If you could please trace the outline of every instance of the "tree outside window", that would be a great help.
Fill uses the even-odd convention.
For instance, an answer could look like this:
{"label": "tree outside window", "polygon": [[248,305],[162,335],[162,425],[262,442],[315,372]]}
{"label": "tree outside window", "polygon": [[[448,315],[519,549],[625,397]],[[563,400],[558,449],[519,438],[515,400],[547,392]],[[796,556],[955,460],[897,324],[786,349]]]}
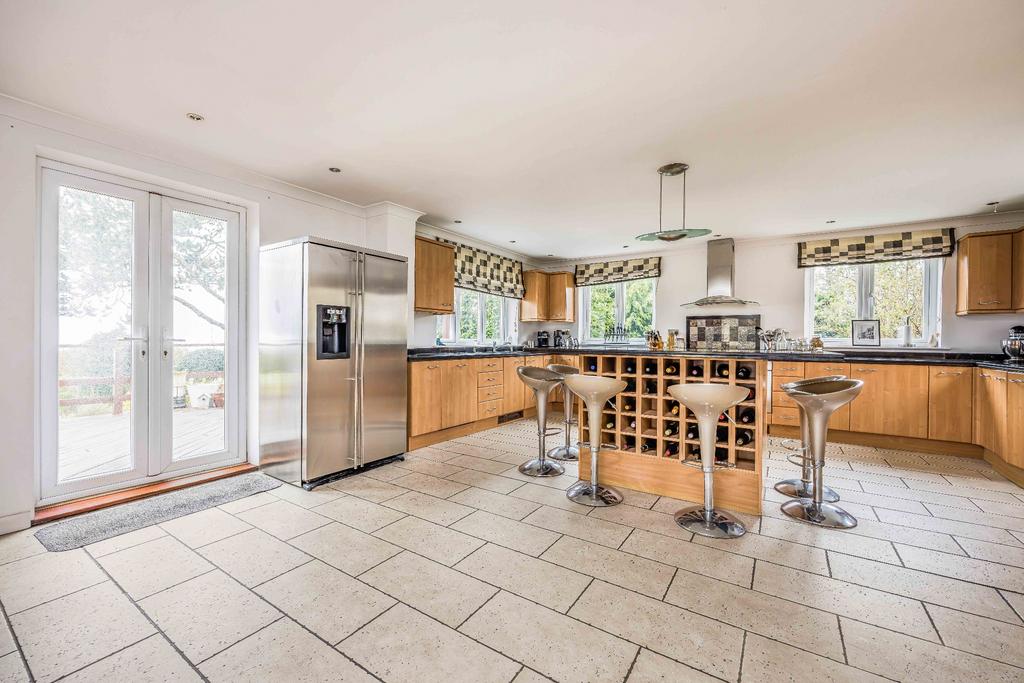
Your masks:
{"label": "tree outside window", "polygon": [[654,328],[654,316],[656,281],[655,277],[627,282],[580,287],[583,337],[588,341],[601,341],[618,326],[622,326],[630,339],[642,339],[647,331]]}
{"label": "tree outside window", "polygon": [[879,319],[882,340],[896,340],[899,329],[909,316],[913,339],[919,342],[926,341],[938,327],[939,295],[939,282],[941,275],[941,259],[915,259],[872,264],[821,266],[810,269],[808,277],[808,332],[832,343],[848,343],[850,334],[850,321],[854,319]]}
{"label": "tree outside window", "polygon": [[436,317],[436,338],[447,343],[470,344],[482,344],[514,338],[518,331],[516,321],[518,314],[517,300],[474,291],[456,288],[455,293],[455,313]]}

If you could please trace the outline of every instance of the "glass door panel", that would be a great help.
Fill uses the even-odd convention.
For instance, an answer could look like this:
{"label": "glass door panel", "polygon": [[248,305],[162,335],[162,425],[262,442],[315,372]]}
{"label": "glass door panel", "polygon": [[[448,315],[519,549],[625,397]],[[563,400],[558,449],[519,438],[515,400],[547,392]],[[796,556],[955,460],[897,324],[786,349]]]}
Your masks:
{"label": "glass door panel", "polygon": [[49,351],[43,361],[48,370],[42,392],[48,409],[44,419],[43,451],[49,454],[41,466],[43,493],[59,494],[134,478],[145,474],[148,436],[147,267],[148,197],[139,191],[48,170],[44,175],[43,199],[44,239],[48,247],[45,268],[51,276],[43,290],[44,302],[43,339]]}

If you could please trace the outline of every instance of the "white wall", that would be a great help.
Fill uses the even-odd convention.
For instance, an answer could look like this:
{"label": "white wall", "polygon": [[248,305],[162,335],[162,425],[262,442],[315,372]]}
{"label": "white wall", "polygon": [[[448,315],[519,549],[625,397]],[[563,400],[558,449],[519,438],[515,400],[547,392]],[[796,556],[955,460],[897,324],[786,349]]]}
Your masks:
{"label": "white wall", "polygon": [[[4,248],[0,260],[0,290],[5,294],[0,309],[0,372],[5,388],[0,394],[0,432],[4,437],[4,448],[0,457],[0,533],[28,526],[37,498],[36,456],[37,430],[35,408],[37,404],[38,216],[37,158],[45,157],[155,183],[162,186],[244,205],[247,211],[249,280],[249,330],[256,325],[256,261],[259,245],[308,234],[413,256],[413,238],[418,212],[388,202],[364,207],[286,184],[156,140],[144,140],[0,96],[0,235]],[[255,382],[250,382],[249,443],[255,444]],[[249,373],[256,376],[255,334],[250,334]]]}

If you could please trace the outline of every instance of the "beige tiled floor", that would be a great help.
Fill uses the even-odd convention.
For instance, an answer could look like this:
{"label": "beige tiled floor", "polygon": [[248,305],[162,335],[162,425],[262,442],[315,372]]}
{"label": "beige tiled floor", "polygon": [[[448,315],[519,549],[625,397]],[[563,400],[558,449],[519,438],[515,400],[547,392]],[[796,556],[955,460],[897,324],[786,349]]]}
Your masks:
{"label": "beige tiled floor", "polygon": [[0,538],[0,681],[79,681],[410,681],[638,683],[697,681],[1024,681],[1024,493],[980,461],[830,443],[827,476],[861,524],[850,532],[821,530],[785,518],[771,482],[796,473],[774,440],[769,440],[764,517],[744,516],[751,532],[741,540],[715,541],[692,536],[675,526],[670,515],[681,502],[625,490],[626,505],[592,511],[563,496],[577,472],[544,481],[521,476],[514,466],[535,453],[534,425],[523,421],[414,452],[406,459],[309,492],[287,486],[73,551],[48,554],[28,531]]}

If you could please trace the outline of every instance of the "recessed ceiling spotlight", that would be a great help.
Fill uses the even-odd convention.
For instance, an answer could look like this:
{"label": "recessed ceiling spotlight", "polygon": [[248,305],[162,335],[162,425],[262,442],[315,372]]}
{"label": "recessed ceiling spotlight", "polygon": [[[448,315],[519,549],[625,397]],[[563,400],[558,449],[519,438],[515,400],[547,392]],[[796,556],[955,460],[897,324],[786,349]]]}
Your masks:
{"label": "recessed ceiling spotlight", "polygon": [[200,122],[205,120],[204,116],[198,113],[190,112],[185,116],[189,119],[195,122]]}
{"label": "recessed ceiling spotlight", "polygon": [[718,238],[722,237],[721,236],[721,234],[714,234],[713,237]]}
{"label": "recessed ceiling spotlight", "polygon": [[508,242],[512,243],[516,243],[516,240],[511,240]]}
{"label": "recessed ceiling spotlight", "polygon": [[456,219],[452,222],[456,224],[461,224],[462,222],[462,220],[458,219]]}
{"label": "recessed ceiling spotlight", "polygon": [[626,249],[630,248],[630,245],[623,245],[623,248]]}
{"label": "recessed ceiling spotlight", "polygon": [[827,220],[826,223],[829,224],[833,224],[837,221],[833,219],[831,220]]}
{"label": "recessed ceiling spotlight", "polygon": [[552,257],[555,255],[551,253],[549,253],[548,255],[547,253],[547,257]]}
{"label": "recessed ceiling spotlight", "polygon": [[341,169],[337,167],[329,167],[328,170],[333,173],[340,173]]}

